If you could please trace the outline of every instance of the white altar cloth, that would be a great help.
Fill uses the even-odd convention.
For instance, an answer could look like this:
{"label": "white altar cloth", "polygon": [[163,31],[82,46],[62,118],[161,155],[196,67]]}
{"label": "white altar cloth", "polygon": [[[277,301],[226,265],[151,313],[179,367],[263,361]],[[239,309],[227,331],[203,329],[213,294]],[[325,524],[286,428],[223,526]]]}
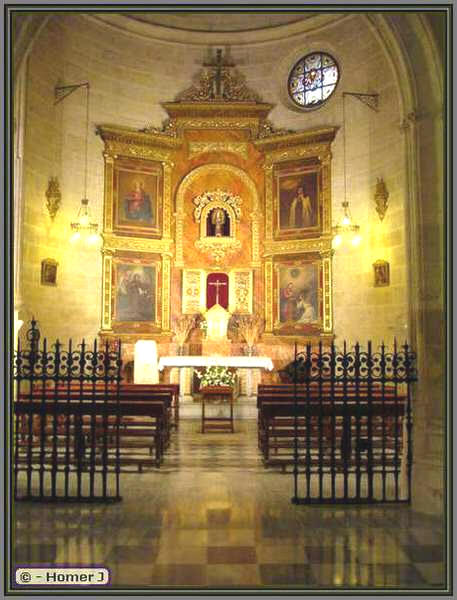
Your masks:
{"label": "white altar cloth", "polygon": [[185,367],[197,367],[220,366],[238,368],[262,368],[269,371],[273,370],[273,363],[271,358],[263,356],[164,356],[159,359],[158,369],[161,371],[166,367],[184,368]]}

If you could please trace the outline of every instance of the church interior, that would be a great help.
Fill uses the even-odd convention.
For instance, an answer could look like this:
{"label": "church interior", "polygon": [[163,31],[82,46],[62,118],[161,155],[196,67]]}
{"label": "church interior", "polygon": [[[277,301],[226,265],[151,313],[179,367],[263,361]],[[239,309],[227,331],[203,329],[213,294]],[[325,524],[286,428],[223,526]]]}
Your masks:
{"label": "church interior", "polygon": [[13,12],[11,24],[12,114],[12,286],[14,290],[14,347],[11,466],[13,481],[11,586],[21,585],[14,572],[18,565],[102,566],[110,570],[108,589],[231,591],[447,590],[450,582],[447,479],[448,453],[446,266],[448,10],[418,6],[400,11],[182,11]]}

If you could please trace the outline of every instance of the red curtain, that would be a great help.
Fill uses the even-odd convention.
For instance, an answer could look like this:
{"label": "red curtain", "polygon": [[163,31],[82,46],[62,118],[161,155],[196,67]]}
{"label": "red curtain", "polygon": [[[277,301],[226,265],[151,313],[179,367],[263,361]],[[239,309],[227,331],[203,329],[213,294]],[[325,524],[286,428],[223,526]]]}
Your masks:
{"label": "red curtain", "polygon": [[218,296],[218,302],[223,308],[228,309],[228,298],[229,286],[228,275],[224,273],[212,273],[208,275],[207,280],[206,297],[207,301],[206,303],[207,309],[211,308],[216,302]]}

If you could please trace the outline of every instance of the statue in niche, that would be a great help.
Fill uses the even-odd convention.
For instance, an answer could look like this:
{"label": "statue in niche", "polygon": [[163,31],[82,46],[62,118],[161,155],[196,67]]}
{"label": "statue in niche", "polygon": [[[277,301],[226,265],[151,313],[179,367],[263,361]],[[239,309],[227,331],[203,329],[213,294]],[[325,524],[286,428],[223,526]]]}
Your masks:
{"label": "statue in niche", "polygon": [[207,237],[225,237],[230,236],[230,219],[226,213],[224,209],[218,207],[209,211],[207,218]]}

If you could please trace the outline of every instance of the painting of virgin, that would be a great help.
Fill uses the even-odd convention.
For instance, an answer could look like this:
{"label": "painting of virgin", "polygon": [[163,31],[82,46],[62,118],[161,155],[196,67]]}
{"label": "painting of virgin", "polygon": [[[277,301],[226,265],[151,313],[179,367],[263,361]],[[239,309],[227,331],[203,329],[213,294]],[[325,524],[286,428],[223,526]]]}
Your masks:
{"label": "painting of virgin", "polygon": [[160,177],[159,173],[154,173],[136,170],[116,169],[114,203],[115,230],[136,233],[159,233],[159,226],[158,219],[159,211]]}
{"label": "painting of virgin", "polygon": [[115,317],[117,321],[126,322],[134,322],[155,321],[155,309],[156,267],[127,263],[120,263],[116,265],[115,276],[115,297],[116,301],[115,310]]}
{"label": "painting of virgin", "polygon": [[305,264],[294,266],[280,265],[278,273],[279,282],[278,289],[278,294],[279,320],[280,324],[296,325],[318,323],[318,269],[316,264],[312,263]]}

